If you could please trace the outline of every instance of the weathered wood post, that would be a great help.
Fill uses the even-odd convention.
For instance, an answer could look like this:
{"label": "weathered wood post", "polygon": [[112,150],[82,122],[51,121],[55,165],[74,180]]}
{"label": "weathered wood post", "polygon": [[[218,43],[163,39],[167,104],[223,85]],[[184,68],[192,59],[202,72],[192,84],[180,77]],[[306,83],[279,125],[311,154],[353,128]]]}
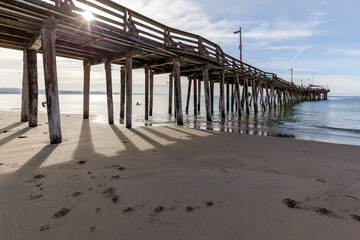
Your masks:
{"label": "weathered wood post", "polygon": [[254,112],[257,113],[258,111],[258,92],[257,85],[255,80],[253,80],[252,85],[252,90],[253,102]]}
{"label": "weathered wood post", "polygon": [[126,128],[132,128],[132,69],[133,59],[130,57],[126,57]]}
{"label": "weathered wood post", "polygon": [[238,115],[240,118],[242,114],[241,110],[240,93],[240,87],[239,76],[237,72],[235,75],[235,91],[236,95],[235,93],[237,108]]}
{"label": "weathered wood post", "polygon": [[231,84],[231,112],[235,111],[234,110],[234,84]]}
{"label": "weathered wood post", "polygon": [[148,65],[145,65],[145,120],[149,120],[149,85],[150,71]]}
{"label": "weathered wood post", "polygon": [[225,119],[226,115],[225,117],[225,95],[224,97],[225,91],[224,87],[225,81],[225,72],[223,69],[220,74],[220,111],[222,119]]}
{"label": "weathered wood post", "polygon": [[195,74],[193,75],[194,83],[193,93],[194,97],[193,95],[194,105],[194,115],[197,116],[198,114],[198,100],[197,91],[198,93],[197,84],[198,86],[197,82],[198,84],[197,78],[197,74]]}
{"label": "weathered wood post", "polygon": [[154,84],[154,74],[151,70],[150,77],[150,101],[149,116],[153,116],[153,100]]}
{"label": "weathered wood post", "polygon": [[173,102],[172,98],[173,94],[173,84],[174,80],[173,79],[173,75],[171,75],[173,74],[169,75],[169,100],[168,113],[171,114],[172,114],[172,110]]}
{"label": "weathered wood post", "polygon": [[250,112],[249,104],[249,100],[248,85],[248,79],[249,78],[245,77],[245,83],[244,85],[245,89],[244,93],[245,91],[245,99],[246,109],[246,113],[249,114]]}
{"label": "weathered wood post", "polygon": [[23,71],[22,90],[22,95],[21,114],[21,122],[28,122],[29,107],[28,94],[29,90],[28,89],[28,72],[27,67],[28,69],[27,52],[27,51],[26,48],[23,52]]}
{"label": "weathered wood post", "polygon": [[264,101],[264,97],[263,90],[264,90],[261,84],[261,82],[259,83],[260,95],[261,99],[261,103],[263,110],[266,110],[266,105]]}
{"label": "weathered wood post", "polygon": [[106,82],[107,99],[108,115],[108,120],[109,124],[114,124],[113,104],[113,100],[112,85],[112,77],[111,68],[111,64],[110,62],[106,60],[105,64]]}
{"label": "weathered wood post", "polygon": [[83,64],[84,77],[83,96],[83,118],[85,119],[89,119],[89,115],[90,97],[90,75],[91,67],[88,61],[84,61]]}
{"label": "weathered wood post", "polygon": [[187,95],[186,110],[186,114],[190,113],[189,112],[190,99],[191,95],[191,91],[192,79],[189,78],[188,81],[188,88]]}
{"label": "weathered wood post", "polygon": [[176,108],[176,112],[177,124],[181,126],[183,125],[183,119],[182,106],[182,102],[181,85],[180,64],[179,60],[175,58],[173,62],[173,68],[174,80],[175,90]]}
{"label": "weathered wood post", "polygon": [[229,97],[230,93],[230,86],[228,81],[226,84],[226,111],[229,112],[230,110],[230,95]]}
{"label": "weathered wood post", "polygon": [[202,111],[201,110],[201,80],[199,77],[198,82],[198,102],[197,100],[198,106],[198,112]]}
{"label": "weathered wood post", "polygon": [[50,143],[53,144],[61,143],[62,141],[60,112],[59,103],[58,86],[57,79],[56,56],[55,41],[56,27],[56,23],[55,19],[51,18],[47,18],[45,21],[41,30],[41,37],[43,57],[44,74],[45,84],[45,88],[47,104],[48,122],[50,139]]}
{"label": "weathered wood post", "polygon": [[212,119],[210,102],[209,89],[209,73],[208,68],[206,65],[203,70],[203,75],[204,87],[205,99],[206,111],[207,121],[210,121],[211,123]]}
{"label": "weathered wood post", "polygon": [[27,68],[28,72],[27,77],[28,75],[28,104],[29,110],[28,114],[29,127],[36,127],[38,124],[38,84],[37,63],[37,54],[36,50],[26,50],[27,52],[27,62],[28,66]]}
{"label": "weathered wood post", "polygon": [[211,113],[213,116],[214,112],[214,80],[212,80],[214,79],[210,80],[210,97]]}
{"label": "weathered wood post", "polygon": [[120,122],[122,122],[122,124],[125,117],[125,103],[126,85],[126,73],[125,68],[126,67],[122,66],[120,72]]}

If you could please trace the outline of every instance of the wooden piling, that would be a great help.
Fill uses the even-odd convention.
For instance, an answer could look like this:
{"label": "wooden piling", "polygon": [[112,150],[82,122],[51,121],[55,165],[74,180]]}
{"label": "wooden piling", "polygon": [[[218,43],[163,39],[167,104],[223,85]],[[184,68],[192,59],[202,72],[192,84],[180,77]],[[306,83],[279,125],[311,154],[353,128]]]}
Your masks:
{"label": "wooden piling", "polygon": [[176,106],[175,104],[176,110],[176,114],[177,124],[181,126],[183,125],[183,121],[182,104],[181,84],[181,80],[180,63],[178,59],[174,59],[173,66],[174,82],[175,88],[175,92]]}
{"label": "wooden piling", "polygon": [[264,90],[261,84],[262,83],[259,83],[260,97],[261,101],[260,99],[261,103],[261,105],[264,111],[265,109],[266,111],[266,103],[265,105],[263,90]]}
{"label": "wooden piling", "polygon": [[41,36],[43,59],[44,72],[45,84],[45,88],[47,104],[48,123],[49,129],[50,143],[53,144],[62,143],[61,123],[59,101],[58,89],[57,76],[56,59],[55,38],[56,30],[55,32],[56,25],[56,21],[53,19],[47,18],[41,30]]}
{"label": "wooden piling", "polygon": [[126,67],[122,66],[120,72],[120,122],[122,122],[122,124],[125,117],[125,103],[126,85],[126,73],[125,68]]}
{"label": "wooden piling", "polygon": [[27,73],[28,79],[28,98],[29,104],[28,106],[29,110],[28,115],[29,127],[36,127],[38,124],[38,84],[37,63],[37,54],[36,50],[26,50],[27,52],[27,62],[28,68],[27,66],[28,75]]}
{"label": "wooden piling", "polygon": [[133,60],[131,57],[127,57],[126,60],[126,103],[126,128],[132,128],[132,68]]}
{"label": "wooden piling", "polygon": [[245,105],[246,111],[246,113],[249,114],[250,112],[249,104],[249,100],[248,85],[248,79],[249,78],[245,77],[245,86],[244,84],[245,90],[245,101],[246,107]]}
{"label": "wooden piling", "polygon": [[29,90],[28,85],[28,66],[27,55],[27,51],[26,48],[23,52],[23,70],[22,89],[22,95],[21,114],[21,122],[28,122],[29,107],[28,94]]}
{"label": "wooden piling", "polygon": [[221,118],[224,119],[225,119],[225,95],[224,97],[225,91],[224,89],[225,85],[224,87],[225,81],[225,72],[223,69],[220,74],[220,110]]}
{"label": "wooden piling", "polygon": [[252,85],[252,90],[253,102],[254,112],[257,113],[258,111],[258,92],[257,85],[255,80],[253,80]]}
{"label": "wooden piling", "polygon": [[197,76],[197,74],[194,74],[193,77],[194,83],[193,94],[194,110],[194,115],[197,116],[198,114],[198,100],[197,91],[198,93],[197,85],[198,81]]}
{"label": "wooden piling", "polygon": [[112,85],[112,78],[111,67],[111,63],[108,61],[106,61],[105,64],[106,82],[107,99],[108,115],[108,123],[110,124],[114,124],[113,104],[113,100]]}
{"label": "wooden piling", "polygon": [[234,110],[234,99],[235,101],[234,96],[234,84],[231,84],[231,112],[235,111]]}
{"label": "wooden piling", "polygon": [[171,114],[172,114],[172,110],[173,102],[172,100],[173,96],[172,98],[173,94],[173,81],[174,83],[173,79],[174,79],[172,74],[170,75],[169,76],[169,98],[168,113]]}
{"label": "wooden piling", "polygon": [[190,99],[191,95],[191,91],[192,79],[189,78],[188,81],[188,88],[187,95],[186,110],[186,114],[190,113],[189,112]]}
{"label": "wooden piling", "polygon": [[227,81],[226,86],[226,111],[229,112],[230,110],[230,95],[229,97],[230,93],[230,85]]}
{"label": "wooden piling", "polygon": [[198,114],[201,110],[201,80],[199,77],[198,82],[198,87],[197,85],[198,89],[198,102],[197,100],[198,106]]}
{"label": "wooden piling", "polygon": [[90,97],[90,75],[91,67],[86,60],[85,62],[84,60],[83,65],[84,77],[83,96],[83,118],[85,119],[89,119],[89,115]]}
{"label": "wooden piling", "polygon": [[240,118],[242,114],[241,108],[240,91],[240,87],[239,76],[236,72],[235,77],[235,93],[236,103],[238,115]]}
{"label": "wooden piling", "polygon": [[204,87],[205,99],[206,111],[207,121],[211,122],[212,121],[211,108],[210,98],[209,93],[209,72],[207,67],[205,67],[203,71],[203,77]]}
{"label": "wooden piling", "polygon": [[214,112],[214,80],[210,80],[210,99],[211,113],[213,116]]}
{"label": "wooden piling", "polygon": [[149,89],[150,73],[149,66],[147,65],[145,65],[145,119],[146,121],[149,120]]}
{"label": "wooden piling", "polygon": [[153,107],[154,103],[153,103],[154,101],[153,100],[154,84],[154,74],[152,71],[150,74],[150,101],[149,112],[149,116],[153,116]]}

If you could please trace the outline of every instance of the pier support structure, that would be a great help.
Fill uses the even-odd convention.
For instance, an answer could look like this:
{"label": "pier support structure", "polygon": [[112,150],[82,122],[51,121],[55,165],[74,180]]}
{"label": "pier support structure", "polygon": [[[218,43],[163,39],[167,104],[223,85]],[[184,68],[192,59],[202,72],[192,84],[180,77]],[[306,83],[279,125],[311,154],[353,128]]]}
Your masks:
{"label": "pier support structure", "polygon": [[56,24],[55,20],[49,18],[45,21],[41,31],[41,37],[43,57],[44,74],[45,82],[45,91],[47,103],[48,124],[49,128],[50,143],[53,144],[62,143],[61,123],[59,103],[58,84],[57,78],[56,57],[55,40],[56,28]]}
{"label": "pier support structure", "polygon": [[126,128],[132,128],[132,74],[133,60],[131,57],[127,57],[126,60],[126,66],[125,64],[126,70]]}
{"label": "pier support structure", "polygon": [[36,127],[38,124],[38,84],[37,63],[37,54],[36,50],[26,50],[27,52],[27,69],[28,75],[27,73],[28,81],[28,117],[29,127]]}
{"label": "pier support structure", "polygon": [[174,79],[175,91],[175,95],[176,105],[175,103],[176,110],[176,114],[177,124],[181,126],[183,125],[183,121],[182,102],[181,83],[181,79],[180,64],[179,60],[175,58],[173,62],[173,71]]}
{"label": "pier support structure", "polygon": [[83,62],[84,77],[83,96],[83,118],[85,119],[89,119],[89,115],[90,97],[90,77],[91,67],[87,60]]}

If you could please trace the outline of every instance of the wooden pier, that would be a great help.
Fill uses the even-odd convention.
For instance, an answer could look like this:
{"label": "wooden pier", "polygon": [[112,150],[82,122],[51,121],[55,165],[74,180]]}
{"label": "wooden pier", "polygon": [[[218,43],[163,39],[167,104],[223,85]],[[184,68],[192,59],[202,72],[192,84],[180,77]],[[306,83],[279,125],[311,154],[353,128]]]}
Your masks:
{"label": "wooden pier", "polygon": [[[220,85],[220,117],[225,118],[227,113],[235,108],[238,115],[249,114],[252,107],[255,113],[261,108],[265,109],[306,100],[314,100],[327,99],[328,89],[307,89],[281,79],[275,74],[264,71],[236,59],[223,52],[220,46],[200,36],[169,27],[109,0],[88,1],[84,0],[0,0],[0,47],[15,49],[24,51],[24,70],[21,121],[28,121],[31,128],[37,126],[38,83],[36,53],[42,53],[43,55],[50,142],[59,144],[62,140],[56,65],[56,56],[82,60],[84,68],[84,119],[89,118],[89,103],[91,66],[101,64],[105,65],[108,114],[109,124],[114,124],[111,64],[121,65],[121,95],[120,118],[127,128],[132,128],[132,69],[144,69],[145,99],[145,120],[152,116],[153,104],[153,95],[155,76],[159,74],[169,74],[169,114],[175,113],[178,126],[183,124],[183,113],[181,83],[181,77],[187,77],[189,83],[185,110],[188,114],[192,87],[194,100],[194,114],[197,115],[200,110],[201,91],[204,91],[207,121],[213,121],[215,84]],[[175,110],[171,109],[174,100]]]}

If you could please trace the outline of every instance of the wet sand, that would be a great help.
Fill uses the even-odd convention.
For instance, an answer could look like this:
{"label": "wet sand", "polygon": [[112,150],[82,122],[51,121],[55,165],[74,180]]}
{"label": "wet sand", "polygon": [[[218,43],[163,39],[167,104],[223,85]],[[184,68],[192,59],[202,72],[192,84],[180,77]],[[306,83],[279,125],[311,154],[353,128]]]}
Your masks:
{"label": "wet sand", "polygon": [[360,147],[281,138],[265,137],[173,127],[140,127],[129,130],[118,124],[111,126],[92,120],[84,120],[78,115],[62,115],[63,143],[59,145],[49,145],[48,128],[45,114],[39,116],[40,127],[29,129],[26,123],[18,123],[20,113],[0,112],[0,239],[171,239],[357,239],[360,234],[360,160]]}

